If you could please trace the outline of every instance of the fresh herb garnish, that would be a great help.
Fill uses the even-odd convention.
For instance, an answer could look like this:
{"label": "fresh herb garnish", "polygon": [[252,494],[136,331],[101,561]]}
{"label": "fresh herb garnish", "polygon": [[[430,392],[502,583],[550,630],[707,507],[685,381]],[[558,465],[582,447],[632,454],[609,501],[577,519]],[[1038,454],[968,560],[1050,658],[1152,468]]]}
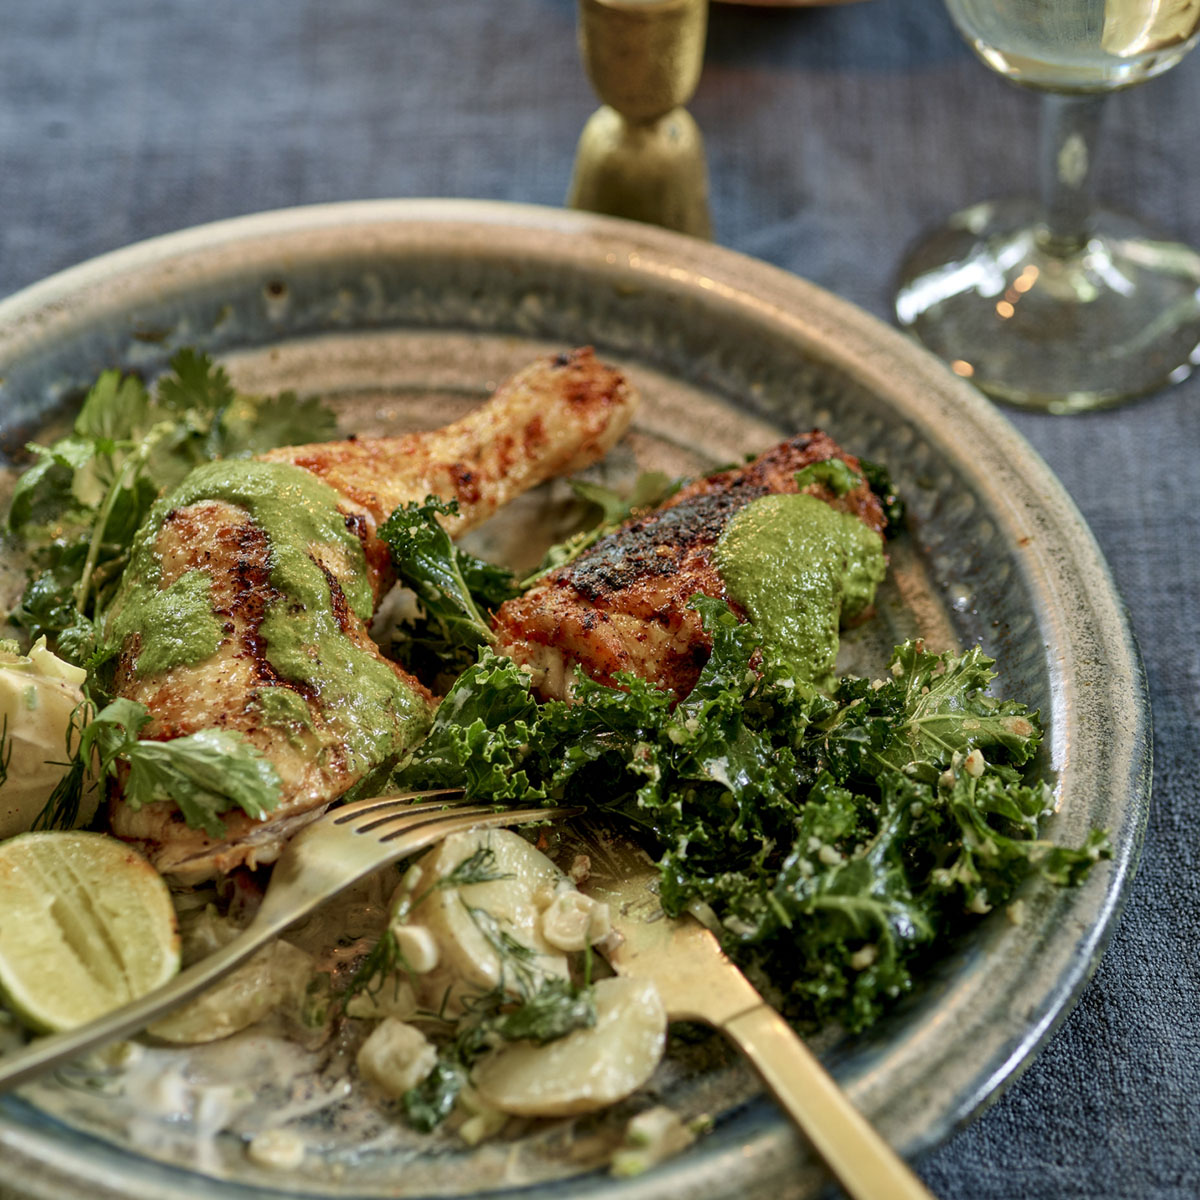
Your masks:
{"label": "fresh herb garnish", "polygon": [[[205,729],[167,741],[139,740],[139,734],[152,718],[141,703],[123,698],[111,702],[78,730],[76,751],[65,774],[33,826],[38,829],[69,828],[75,823],[84,789],[124,772],[123,800],[135,811],[150,803],[169,800],[178,806],[188,825],[218,838],[225,832],[219,815],[237,807],[254,818],[262,818],[278,805],[281,782],[272,764],[239,733],[218,729]],[[93,779],[87,765],[95,762],[96,773]]]}
{"label": "fresh herb garnish", "polygon": [[511,873],[502,871],[497,868],[495,850],[489,845],[482,845],[456,865],[453,870],[438,879],[432,887],[442,890],[508,879],[513,877]]}
{"label": "fresh herb garnish", "polygon": [[588,977],[578,984],[557,976],[541,977],[515,998],[509,989],[503,986],[471,1000],[453,1038],[439,1048],[438,1062],[429,1076],[401,1098],[406,1121],[421,1132],[429,1132],[450,1114],[475,1062],[499,1040],[528,1040],[540,1045],[563,1037],[577,1029],[594,1027],[597,1017],[593,988]]}
{"label": "fresh herb garnish", "polygon": [[578,986],[560,977],[549,977],[517,1007],[499,1016],[494,1025],[495,1032],[506,1040],[528,1040],[540,1045],[560,1038],[577,1029],[594,1027],[597,1016],[592,988]]}
{"label": "fresh herb garnish", "polygon": [[429,1075],[420,1083],[402,1095],[401,1102],[405,1119],[410,1126],[420,1132],[429,1133],[449,1116],[467,1080],[469,1070],[455,1054],[443,1050]]}
{"label": "fresh herb garnish", "polygon": [[378,995],[390,978],[398,986],[401,971],[409,970],[396,938],[389,925],[376,943],[358,965],[339,997],[339,1005],[343,1012],[354,997],[362,993],[372,999]]}
{"label": "fresh herb garnish", "polygon": [[8,730],[8,717],[5,713],[0,730],[0,789],[6,782],[13,749],[12,740]]}
{"label": "fresh herb garnish", "polygon": [[66,732],[63,761],[67,768],[31,825],[32,830],[72,829],[77,826],[84,797],[97,786],[96,780],[91,778],[87,762],[82,755],[82,733],[89,723],[95,710],[93,704],[85,697],[72,711]]}
{"label": "fresh herb garnish", "polygon": [[316,400],[301,400],[289,393],[271,399],[235,393],[224,369],[192,350],[182,350],[171,361],[171,370],[150,390],[136,376],[104,371],[87,395],[70,433],[47,447],[33,442],[27,448],[36,461],[16,480],[8,524],[28,549],[36,567],[12,617],[35,638],[46,633],[61,656],[83,665],[97,650],[100,619],[127,561],[129,545],[157,495],[181,481],[193,466],[215,458],[242,457],[286,442],[320,440],[335,434],[334,415]]}

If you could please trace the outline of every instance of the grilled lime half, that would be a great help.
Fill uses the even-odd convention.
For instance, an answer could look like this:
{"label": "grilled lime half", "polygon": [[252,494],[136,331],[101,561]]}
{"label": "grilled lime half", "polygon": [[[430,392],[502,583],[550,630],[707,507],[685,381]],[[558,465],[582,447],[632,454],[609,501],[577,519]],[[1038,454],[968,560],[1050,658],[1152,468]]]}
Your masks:
{"label": "grilled lime half", "polygon": [[76,1027],[140,996],[169,980],[179,970],[179,938],[176,918],[167,887],[155,870],[129,845],[103,834],[76,831],[27,833],[0,843],[0,998],[19,1020],[37,1033],[56,1032]]}

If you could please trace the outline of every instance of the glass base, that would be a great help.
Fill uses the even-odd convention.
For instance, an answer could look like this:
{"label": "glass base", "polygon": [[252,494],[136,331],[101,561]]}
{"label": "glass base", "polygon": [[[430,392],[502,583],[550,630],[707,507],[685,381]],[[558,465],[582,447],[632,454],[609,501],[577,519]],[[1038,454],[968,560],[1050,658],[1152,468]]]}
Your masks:
{"label": "glass base", "polygon": [[1187,377],[1200,363],[1200,255],[1185,246],[1157,240],[1133,220],[1102,211],[1095,216],[1094,231],[1084,246],[1056,247],[1039,224],[1036,207],[1030,200],[978,204],[955,215],[946,226],[915,245],[902,265],[894,307],[899,322],[961,375],[995,398],[1024,407],[1063,413],[1109,407]]}

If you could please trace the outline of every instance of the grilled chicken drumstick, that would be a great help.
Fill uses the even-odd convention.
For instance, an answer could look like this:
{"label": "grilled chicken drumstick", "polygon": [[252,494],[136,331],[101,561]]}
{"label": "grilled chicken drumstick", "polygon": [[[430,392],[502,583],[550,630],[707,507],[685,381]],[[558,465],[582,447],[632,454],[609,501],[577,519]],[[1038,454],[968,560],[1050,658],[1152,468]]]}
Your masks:
{"label": "grilled chicken drumstick", "polygon": [[[553,571],[526,593],[501,605],[492,622],[499,639],[496,650],[533,669],[535,689],[543,699],[568,699],[577,665],[597,681],[613,686],[617,672],[629,672],[684,697],[695,684],[712,648],[698,613],[687,607],[696,592],[728,601],[725,585],[713,561],[713,551],[731,517],[752,500],[770,493],[797,493],[796,472],[814,463],[840,457],[856,473],[860,464],[823,432],[815,431],[786,440],[746,466],[693,481],[653,513],[633,519],[568,564]],[[879,502],[864,481],[840,496],[822,483],[807,484],[805,490],[882,534],[886,520]]]}
{"label": "grilled chicken drumstick", "polygon": [[487,403],[459,421],[433,432],[280,449],[249,462],[205,464],[157,504],[136,539],[126,580],[107,617],[106,630],[121,646],[115,692],[144,704],[153,718],[141,736],[165,741],[206,729],[237,730],[268,758],[282,780],[281,801],[264,821],[236,809],[223,814],[220,837],[189,826],[174,803],[157,802],[137,810],[117,798],[110,809],[113,832],[139,846],[161,872],[191,882],[240,866],[273,861],[287,837],[386,759],[416,742],[428,725],[434,701],[421,684],[381,655],[367,632],[374,607],[391,581],[388,554],[374,530],[396,506],[432,495],[459,501],[460,515],[446,524],[455,535],[481,522],[518,494],[555,475],[573,472],[600,458],[627,428],[636,400],[629,384],[585,349],[536,362],[504,384]]}

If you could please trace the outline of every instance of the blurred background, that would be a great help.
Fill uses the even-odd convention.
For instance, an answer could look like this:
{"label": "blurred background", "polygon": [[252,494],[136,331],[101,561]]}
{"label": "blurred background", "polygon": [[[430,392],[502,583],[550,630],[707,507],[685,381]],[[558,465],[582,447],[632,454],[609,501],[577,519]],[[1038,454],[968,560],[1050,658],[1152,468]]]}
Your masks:
{"label": "blurred background", "polygon": [[[201,4],[138,0],[5,0],[0,7],[0,297],[107,249],[198,223],[276,207],[370,197],[459,196],[559,205],[564,201],[578,134],[597,102],[579,61],[573,0],[337,0],[208,0]],[[940,1197],[1120,1197],[1182,1200],[1200,1195],[1200,978],[1195,947],[1200,928],[1196,862],[1200,833],[1200,600],[1200,379],[1195,379],[1118,412],[1060,419],[1019,412],[1012,417],[1067,485],[1107,554],[1146,656],[1155,706],[1157,775],[1147,852],[1123,924],[1084,999],[1027,1072],[991,1110],[919,1164]],[[1034,188],[1037,100],[985,70],[952,27],[940,0],[867,0],[842,6],[782,9],[713,5],[703,75],[689,108],[706,138],[715,240],[794,272],[890,321],[893,275],[909,242],[965,203]],[[1096,192],[1112,208],[1134,210],[1194,246],[1200,245],[1200,56],[1110,102]]]}
{"label": "blurred background", "polygon": [[[352,198],[446,195],[562,205],[579,130],[598,103],[578,61],[573,0],[440,0],[434,5],[405,0],[268,0],[167,4],[146,0],[5,0],[0,60],[0,295],[103,250],[169,230],[259,209]],[[888,313],[892,276],[904,249],[921,231],[965,203],[1034,186],[1036,101],[983,68],[953,28],[939,0],[867,0],[842,6],[789,9],[712,5],[705,70],[690,108],[706,139],[716,240],[788,268],[883,316]],[[1200,244],[1200,202],[1192,185],[1199,67],[1187,59],[1178,69],[1111,102],[1098,182],[1099,195],[1117,207],[1137,210],[1188,242]]]}

